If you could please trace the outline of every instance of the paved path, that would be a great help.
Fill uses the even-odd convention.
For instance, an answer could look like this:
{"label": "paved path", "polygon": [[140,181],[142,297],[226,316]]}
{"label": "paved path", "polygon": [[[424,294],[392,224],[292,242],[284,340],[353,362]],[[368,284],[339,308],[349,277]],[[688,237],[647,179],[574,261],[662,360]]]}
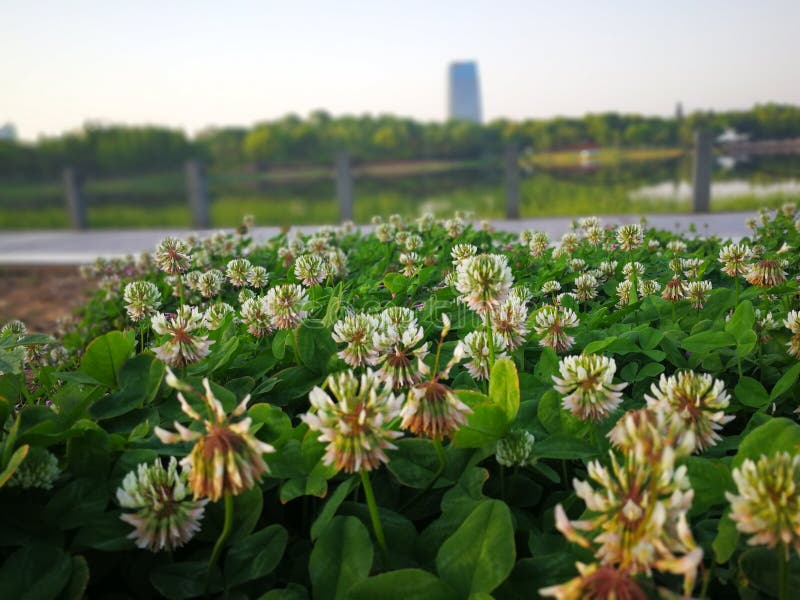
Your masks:
{"label": "paved path", "polygon": [[[192,231],[184,229],[161,229],[157,230],[100,230],[80,232],[59,230],[41,231],[0,231],[0,264],[11,265],[75,265],[89,263],[99,256],[121,256],[153,250],[158,242],[167,235],[184,236]],[[685,233],[692,224],[700,235],[715,235],[720,237],[737,239],[750,233],[745,224],[745,219],[756,214],[749,212],[734,213],[647,215],[649,224],[660,229]],[[546,231],[555,241],[568,230],[575,217],[491,221],[496,229],[517,233],[525,229]],[[636,215],[602,216],[603,223],[613,225],[638,222],[640,218]],[[256,227],[252,233],[256,241],[266,240],[279,232],[279,227]],[[318,226],[301,226],[294,229],[304,232],[313,232]],[[196,231],[202,236],[218,230]],[[362,230],[370,230],[372,226],[363,226]]]}

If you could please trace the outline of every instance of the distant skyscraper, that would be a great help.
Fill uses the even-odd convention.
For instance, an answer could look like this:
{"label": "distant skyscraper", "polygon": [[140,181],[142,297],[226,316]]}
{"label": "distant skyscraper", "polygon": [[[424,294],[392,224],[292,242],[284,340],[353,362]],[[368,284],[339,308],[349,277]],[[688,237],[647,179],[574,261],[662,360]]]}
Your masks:
{"label": "distant skyscraper", "polygon": [[470,121],[476,123],[481,123],[482,115],[477,63],[473,61],[467,62],[455,62],[450,64],[449,69],[449,118]]}

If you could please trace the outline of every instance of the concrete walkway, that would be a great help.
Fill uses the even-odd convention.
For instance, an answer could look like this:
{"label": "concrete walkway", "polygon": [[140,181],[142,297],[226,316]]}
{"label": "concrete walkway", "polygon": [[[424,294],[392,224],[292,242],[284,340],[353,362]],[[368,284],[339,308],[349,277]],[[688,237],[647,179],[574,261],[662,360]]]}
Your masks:
{"label": "concrete walkway", "polygon": [[[156,230],[114,230],[72,231],[59,230],[5,231],[0,232],[0,265],[76,265],[89,263],[99,256],[110,257],[152,251],[160,240],[169,235],[181,237],[193,232],[187,229],[160,229]],[[730,213],[647,215],[649,226],[685,234],[693,224],[699,236],[712,235],[727,238],[737,239],[750,234],[744,220],[755,215],[754,211]],[[525,229],[546,231],[554,241],[568,230],[575,217],[508,220],[495,220],[491,222],[496,229],[517,233]],[[639,222],[637,215],[601,216],[603,224],[614,225]],[[264,241],[279,233],[279,227],[255,227],[253,237],[257,242]],[[308,233],[315,231],[319,226],[298,226],[292,230]],[[218,230],[196,231],[202,237]],[[362,226],[361,230],[370,231],[372,226]]]}

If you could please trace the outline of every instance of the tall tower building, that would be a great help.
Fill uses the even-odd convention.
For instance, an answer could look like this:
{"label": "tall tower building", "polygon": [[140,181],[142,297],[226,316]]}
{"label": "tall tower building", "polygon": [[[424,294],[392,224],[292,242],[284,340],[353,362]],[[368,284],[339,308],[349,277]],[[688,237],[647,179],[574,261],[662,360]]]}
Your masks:
{"label": "tall tower building", "polygon": [[477,63],[472,61],[454,62],[449,65],[449,118],[469,121],[480,124],[482,120],[482,115]]}

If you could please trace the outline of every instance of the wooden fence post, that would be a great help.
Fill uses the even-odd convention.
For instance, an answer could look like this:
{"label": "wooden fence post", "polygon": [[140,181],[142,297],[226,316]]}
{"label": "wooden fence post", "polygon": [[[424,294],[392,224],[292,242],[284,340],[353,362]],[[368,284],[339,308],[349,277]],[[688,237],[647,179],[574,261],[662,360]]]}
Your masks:
{"label": "wooden fence post", "polygon": [[68,167],[63,170],[63,180],[66,203],[66,207],[72,228],[79,230],[86,229],[88,225],[87,214],[86,198],[83,191],[82,182],[82,178],[76,169]]}
{"label": "wooden fence post", "polygon": [[185,163],[186,180],[188,199],[191,211],[192,227],[202,229],[210,227],[210,200],[205,170],[202,163],[198,160],[190,160]]}
{"label": "wooden fence post", "polygon": [[506,219],[519,219],[520,215],[520,182],[518,156],[516,148],[510,145],[506,150],[505,155],[505,181],[506,203]]}
{"label": "wooden fence post", "polygon": [[353,220],[353,183],[349,155],[345,152],[339,152],[336,156],[336,186],[340,217],[341,222],[349,220]]}
{"label": "wooden fence post", "polygon": [[712,133],[707,130],[699,130],[695,132],[694,143],[693,180],[692,210],[696,213],[707,213],[710,209],[712,164],[713,159],[712,152]]}

